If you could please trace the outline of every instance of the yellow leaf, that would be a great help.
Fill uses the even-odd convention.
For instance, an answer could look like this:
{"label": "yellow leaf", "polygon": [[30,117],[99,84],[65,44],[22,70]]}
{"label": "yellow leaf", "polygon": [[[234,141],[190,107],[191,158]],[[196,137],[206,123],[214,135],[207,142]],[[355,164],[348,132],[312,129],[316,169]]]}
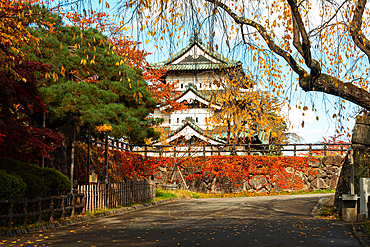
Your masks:
{"label": "yellow leaf", "polygon": [[60,73],[61,71],[62,76],[65,77],[65,69],[62,64],[61,68]]}
{"label": "yellow leaf", "polygon": [[97,125],[96,130],[100,132],[104,132],[111,131],[113,129],[112,126],[105,124],[104,125],[98,126]]}

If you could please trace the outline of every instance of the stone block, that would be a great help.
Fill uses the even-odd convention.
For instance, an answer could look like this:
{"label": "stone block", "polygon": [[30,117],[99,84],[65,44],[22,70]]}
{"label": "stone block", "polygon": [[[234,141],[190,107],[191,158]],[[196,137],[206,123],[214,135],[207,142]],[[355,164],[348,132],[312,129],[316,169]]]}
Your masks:
{"label": "stone block", "polygon": [[356,123],[353,130],[352,137],[352,143],[356,143],[366,145],[370,145],[370,126],[368,125],[360,124]]}
{"label": "stone block", "polygon": [[370,116],[362,115],[364,116],[360,116],[356,117],[356,123],[365,125],[369,125],[370,127]]}
{"label": "stone block", "polygon": [[329,187],[331,190],[335,190],[337,186],[339,178],[339,176],[337,175],[333,175],[330,181],[330,183]]}
{"label": "stone block", "polygon": [[257,176],[249,180],[249,183],[251,187],[257,190],[261,189],[264,186],[268,183],[267,179],[263,176]]}
{"label": "stone block", "polygon": [[343,160],[343,157],[339,155],[335,155],[337,156],[327,156],[323,157],[322,162],[325,166],[340,166]]}
{"label": "stone block", "polygon": [[313,188],[314,190],[321,189],[327,189],[329,187],[322,178],[317,178],[313,180],[310,185],[312,189]]}
{"label": "stone block", "polygon": [[308,182],[312,182],[315,178],[314,176],[310,175],[308,175],[307,180]]}
{"label": "stone block", "polygon": [[321,159],[319,158],[312,158],[308,159],[308,165],[314,168],[318,168],[321,167]]}
{"label": "stone block", "polygon": [[358,221],[360,222],[364,222],[366,219],[366,214],[358,214]]}
{"label": "stone block", "polygon": [[320,178],[324,179],[328,177],[328,174],[324,171],[321,169],[316,168],[315,170],[314,168],[315,176],[316,178]]}
{"label": "stone block", "polygon": [[284,189],[276,184],[277,183],[273,183],[272,186],[272,191],[276,192],[280,192],[284,191]]}

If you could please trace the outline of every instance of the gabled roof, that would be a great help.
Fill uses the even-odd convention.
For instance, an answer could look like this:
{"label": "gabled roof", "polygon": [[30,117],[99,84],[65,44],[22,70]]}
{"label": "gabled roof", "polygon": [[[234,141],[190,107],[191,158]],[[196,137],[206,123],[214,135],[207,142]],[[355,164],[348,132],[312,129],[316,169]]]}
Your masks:
{"label": "gabled roof", "polygon": [[[256,134],[255,138],[263,144],[269,144],[269,141],[270,131],[267,131],[261,130]],[[248,129],[247,131],[243,131],[240,133],[239,134],[238,138],[249,138],[249,134]],[[219,138],[226,139],[227,137],[227,133],[225,132],[215,135]]]}
{"label": "gabled roof", "polygon": [[[176,101],[180,103],[185,100],[186,96],[188,96],[194,100],[197,100],[202,103],[206,105],[212,104],[211,105],[212,107],[217,109],[221,109],[221,106],[218,105],[210,102],[210,100],[208,99],[203,95],[198,92],[193,86],[189,85],[187,89],[180,94],[175,100]],[[167,106],[165,105],[164,105],[159,108],[164,108]],[[188,94],[190,95],[187,95]]]}
{"label": "gabled roof", "polygon": [[[199,39],[196,37],[191,39],[188,45],[178,52],[171,57],[171,59],[157,63],[151,64],[151,68],[161,68],[165,66],[170,66],[169,70],[173,71],[184,70],[219,70],[225,68],[231,68],[243,65],[240,61],[229,60],[216,51],[210,49]],[[199,56],[195,58],[190,56],[186,57],[180,61],[178,61],[194,47],[198,48],[204,53],[199,55]]]}
{"label": "gabled roof", "polygon": [[[227,143],[223,140],[216,137],[210,136],[206,134],[206,132],[195,124],[190,121],[186,120],[183,125],[178,128],[175,130],[170,132],[167,138],[167,142],[169,143],[183,136],[186,138],[184,139],[189,139],[193,136],[194,136],[208,143],[217,145],[218,144],[225,144]],[[156,145],[160,145],[160,143],[156,143]]]}

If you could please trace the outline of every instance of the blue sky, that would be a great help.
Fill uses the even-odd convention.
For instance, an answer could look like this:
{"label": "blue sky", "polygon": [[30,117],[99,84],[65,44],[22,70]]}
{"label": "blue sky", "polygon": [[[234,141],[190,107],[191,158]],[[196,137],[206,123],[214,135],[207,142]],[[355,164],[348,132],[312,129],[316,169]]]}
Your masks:
{"label": "blue sky", "polygon": [[[318,92],[313,92],[307,93],[303,91],[298,86],[297,90],[291,98],[291,104],[290,111],[287,104],[282,110],[289,120],[291,125],[289,132],[294,132],[303,138],[306,143],[315,143],[323,141],[323,137],[327,139],[336,134],[336,127],[337,120],[333,119],[332,115],[338,112],[333,109],[334,102],[338,101],[340,98]],[[141,46],[151,53],[147,58],[150,63],[166,60],[170,56],[166,56],[164,52],[154,49],[152,45],[143,45]],[[349,116],[348,121],[344,121],[343,125],[346,131],[352,131],[355,122],[353,116]],[[305,111],[294,106],[302,101],[303,105],[307,105],[309,109]],[[354,104],[347,103],[347,109],[350,109],[349,114],[352,110]],[[341,140],[350,140],[344,132]],[[311,106],[314,102],[316,110],[314,113]],[[183,40],[182,44],[186,45],[189,40]],[[289,73],[287,69],[283,69],[283,73]],[[175,50],[178,51],[183,47],[181,46]],[[304,121],[304,127],[302,127],[302,121]],[[224,52],[223,55],[228,56]],[[242,65],[246,68],[245,64]],[[318,121],[316,117],[319,117]]]}
{"label": "blue sky", "polygon": [[[334,103],[340,100],[339,98],[321,93],[313,92],[308,93],[304,92],[298,87],[294,94],[288,96],[291,101],[291,107],[290,111],[286,105],[283,109],[291,124],[290,131],[295,133],[304,138],[306,143],[313,143],[322,141],[323,137],[327,138],[334,135],[338,122],[332,118],[333,114],[339,113],[334,108]],[[144,32],[133,31],[133,28],[124,34],[133,36],[132,40],[142,42],[139,48],[147,51],[152,54],[147,57],[148,61],[152,63],[162,61],[169,58],[169,53],[171,52],[175,53],[188,43],[189,37],[185,36],[181,37],[181,43],[177,46],[165,47],[161,50],[155,48],[153,38],[150,43],[145,42],[148,38]],[[354,117],[352,112],[354,112],[356,107],[349,103],[345,103],[347,108],[346,112],[348,120],[342,122],[345,131],[352,131],[354,124]],[[289,69],[282,64],[283,68],[281,73],[286,74],[288,79],[290,75]],[[301,108],[305,105],[310,109],[304,111],[295,107],[296,104],[300,105],[302,101]],[[221,52],[224,56],[229,57],[228,53],[221,50],[226,47],[219,45]],[[98,7],[98,0],[93,0],[93,7]],[[311,108],[313,102],[315,104],[316,112],[312,112]],[[242,61],[245,68],[247,67],[247,62],[240,59]],[[217,43],[217,38],[220,34],[216,32],[215,43]],[[301,126],[303,120],[305,122],[304,127]],[[115,2],[108,2],[113,6]],[[343,140],[348,140],[348,137],[344,137]],[[289,81],[285,83],[289,86]],[[109,12],[114,9],[111,7]],[[319,119],[317,122],[316,118],[317,116]]]}

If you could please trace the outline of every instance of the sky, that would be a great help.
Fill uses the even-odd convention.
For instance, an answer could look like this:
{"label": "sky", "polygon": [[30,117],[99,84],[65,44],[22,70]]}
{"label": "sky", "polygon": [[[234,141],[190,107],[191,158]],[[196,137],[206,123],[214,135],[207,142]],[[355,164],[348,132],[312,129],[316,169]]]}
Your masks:
{"label": "sky", "polygon": [[[305,93],[299,87],[292,100],[292,106],[289,108],[286,104],[282,109],[283,115],[287,118],[290,123],[288,132],[294,133],[303,138],[303,143],[317,143],[322,141],[336,134],[336,126],[332,116],[335,112],[332,107],[335,101],[339,99],[338,97],[328,96],[318,92],[316,93]],[[149,48],[152,46],[147,46],[147,50],[152,53],[146,59],[151,63],[159,62],[167,59],[169,57],[162,54],[164,53]],[[317,109],[314,113],[310,107],[308,110],[304,111],[295,107],[295,103],[299,101],[307,102],[308,107],[313,101]],[[347,130],[352,131],[354,124],[354,117],[349,117],[348,120],[344,124]],[[350,139],[344,135],[340,139],[345,141]],[[186,45],[188,41],[184,39],[183,43]],[[182,49],[180,46],[176,51],[176,52]],[[302,127],[302,121],[304,121],[304,127]],[[353,107],[349,104],[348,108]],[[285,70],[283,73],[287,73]]]}
{"label": "sky", "polygon": [[[323,139],[335,135],[336,125],[332,117],[333,113],[337,113],[333,107],[335,102],[340,99],[332,96],[325,95],[321,93],[312,92],[308,93],[304,92],[298,87],[294,95],[290,97],[291,103],[290,110],[287,105],[283,107],[283,113],[288,119],[290,123],[289,132],[293,132],[302,137],[305,143],[315,143],[323,141]],[[139,49],[144,49],[151,54],[147,56],[148,62],[153,63],[162,61],[169,58],[169,53],[171,52],[175,53],[184,47],[188,43],[189,39],[188,37],[182,37],[182,43],[178,46],[172,46],[171,51],[166,47],[161,50],[154,48],[154,42],[148,43],[144,41],[148,38],[145,34],[136,32],[130,32],[126,35],[133,35],[133,41],[141,41],[142,43]],[[346,131],[352,131],[354,124],[354,116],[349,116],[347,121],[341,122],[344,126]],[[305,111],[295,108],[295,104],[303,101],[303,105],[307,105],[309,109]],[[354,106],[347,102],[348,113],[353,112]],[[277,36],[282,35],[284,30],[280,28],[282,30],[275,30]],[[92,0],[93,8],[99,5],[97,0]],[[312,112],[310,105],[315,104],[316,112]],[[288,69],[283,68],[282,73],[288,74],[289,73]],[[348,140],[349,138],[343,135],[341,140]],[[224,56],[228,57],[228,53],[221,52]],[[215,42],[218,35],[216,31]],[[246,67],[245,61],[242,66]],[[304,127],[302,127],[302,123],[304,120]]]}

